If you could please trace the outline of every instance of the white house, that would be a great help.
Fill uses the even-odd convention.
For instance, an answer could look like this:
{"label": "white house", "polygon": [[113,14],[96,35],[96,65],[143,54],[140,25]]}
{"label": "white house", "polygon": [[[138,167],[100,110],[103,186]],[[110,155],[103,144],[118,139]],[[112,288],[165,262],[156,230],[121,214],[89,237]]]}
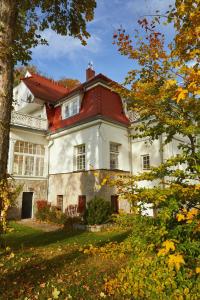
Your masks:
{"label": "white house", "polygon": [[88,68],[86,72],[86,81],[73,90],[69,90],[40,75],[27,73],[18,86],[14,88],[13,95],[15,103],[11,123],[8,171],[22,187],[22,191],[18,199],[17,206],[10,211],[10,215],[20,218],[33,217],[36,206],[36,200],[46,199],[54,205],[58,205],[64,212],[72,205],[78,207],[90,201],[96,194],[112,202],[115,212],[120,208],[130,210],[128,203],[122,201],[118,203],[115,189],[107,186],[102,187],[97,189],[98,178],[93,174],[98,171],[99,179],[104,178],[106,174],[126,174],[137,173],[148,169],[153,165],[159,165],[163,160],[178,153],[176,140],[161,151],[161,141],[157,140],[150,145],[144,140],[134,140],[129,136],[134,128],[134,120],[130,120],[119,95],[112,91],[110,84],[112,80],[101,74],[95,75],[94,69]]}

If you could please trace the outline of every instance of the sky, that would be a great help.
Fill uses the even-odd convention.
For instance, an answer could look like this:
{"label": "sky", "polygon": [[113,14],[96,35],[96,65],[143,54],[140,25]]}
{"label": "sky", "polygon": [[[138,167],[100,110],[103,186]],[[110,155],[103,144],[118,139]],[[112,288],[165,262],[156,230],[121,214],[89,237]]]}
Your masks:
{"label": "sky", "polygon": [[[135,67],[134,61],[130,60],[126,57],[120,55],[115,45],[112,44],[114,32],[122,25],[129,33],[134,33],[134,29],[138,28],[137,20],[146,15],[154,14],[157,9],[161,12],[166,12],[170,4],[174,5],[174,0],[97,0],[97,7],[95,10],[94,20],[86,25],[91,36],[88,40],[86,46],[82,46],[79,40],[71,37],[65,37],[58,35],[53,30],[47,30],[42,34],[49,41],[49,46],[44,46],[40,45],[33,49],[32,59],[31,64],[36,65],[41,72],[46,75],[52,77],[55,81],[63,77],[75,78],[83,82],[85,81],[85,71],[90,61],[92,60],[96,74],[101,73],[120,83],[122,83],[128,71]],[[170,24],[169,26],[161,26],[168,41],[173,36],[173,28]]]}

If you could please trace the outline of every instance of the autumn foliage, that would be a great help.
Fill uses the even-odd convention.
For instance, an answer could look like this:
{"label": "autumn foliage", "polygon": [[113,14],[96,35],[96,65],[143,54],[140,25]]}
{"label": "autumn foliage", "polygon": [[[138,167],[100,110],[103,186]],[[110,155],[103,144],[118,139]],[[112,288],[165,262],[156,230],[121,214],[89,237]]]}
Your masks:
{"label": "autumn foliage", "polygon": [[[117,222],[124,228],[132,228],[132,232],[128,240],[119,246],[112,245],[113,251],[109,251],[105,248],[104,252],[114,254],[118,248],[116,258],[124,252],[124,248],[131,247],[131,257],[126,267],[119,270],[115,277],[105,278],[105,293],[111,297],[125,299],[198,299],[200,286],[199,274],[200,270],[200,244],[199,240],[200,222],[200,146],[199,142],[200,126],[200,74],[199,27],[200,21],[199,0],[177,0],[174,7],[170,7],[165,14],[157,11],[154,18],[142,18],[139,22],[142,32],[137,31],[133,37],[121,27],[114,35],[114,43],[121,54],[137,62],[137,69],[130,70],[123,84],[129,88],[125,89],[118,86],[113,86],[123,99],[127,99],[128,110],[133,112],[137,118],[137,122],[133,126],[133,138],[144,139],[150,143],[159,139],[161,146],[161,151],[176,138],[178,142],[179,155],[163,159],[159,166],[152,167],[150,171],[132,176],[121,176],[115,181],[121,198],[129,199],[132,209],[132,216],[122,215],[117,218]],[[174,37],[170,43],[165,43],[165,37],[161,30],[163,21],[167,27],[171,22],[175,30]],[[145,216],[145,209],[150,206],[154,209],[155,217]],[[143,182],[152,182],[151,188],[144,187]]]}

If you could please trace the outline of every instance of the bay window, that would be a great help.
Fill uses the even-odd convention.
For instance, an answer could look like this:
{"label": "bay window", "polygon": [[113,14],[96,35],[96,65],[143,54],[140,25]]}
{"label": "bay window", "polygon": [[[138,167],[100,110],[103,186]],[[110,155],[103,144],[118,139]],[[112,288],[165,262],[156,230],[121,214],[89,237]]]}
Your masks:
{"label": "bay window", "polygon": [[44,174],[44,165],[45,149],[44,145],[35,144],[23,141],[16,141],[14,149],[13,171],[14,176],[15,175],[27,176],[31,176],[42,177]]}

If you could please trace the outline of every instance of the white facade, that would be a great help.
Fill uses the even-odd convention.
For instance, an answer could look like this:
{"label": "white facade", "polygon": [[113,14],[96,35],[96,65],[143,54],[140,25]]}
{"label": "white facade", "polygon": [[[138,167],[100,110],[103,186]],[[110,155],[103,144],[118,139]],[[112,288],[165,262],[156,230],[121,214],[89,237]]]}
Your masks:
{"label": "white facade", "polygon": [[[47,131],[47,116],[44,103],[40,99],[36,99],[23,82],[19,86],[14,89],[15,105],[15,110],[12,115],[11,125],[8,170],[9,174],[13,175],[17,182],[23,185],[22,192],[19,198],[19,218],[21,208],[20,199],[22,199],[24,193],[33,193],[33,210],[34,212],[37,200],[46,199],[54,205],[56,205],[58,195],[63,197],[63,211],[71,204],[76,205],[79,197],[85,195],[88,200],[92,199],[95,195],[99,195],[108,199],[117,192],[104,185],[97,193],[96,186],[96,180],[91,170],[100,170],[102,178],[106,173],[111,171],[112,162],[117,166],[116,174],[123,172],[130,174],[136,174],[148,170],[148,167],[157,166],[168,158],[176,155],[181,151],[178,149],[179,139],[175,139],[169,144],[162,149],[161,145],[163,141],[160,139],[151,143],[146,139],[141,139],[133,140],[131,137],[131,129],[124,125],[100,119],[93,120],[52,133]],[[33,144],[35,148],[41,144],[44,148],[44,163],[38,163],[39,159],[36,154],[32,153],[15,153],[15,144],[20,141]],[[27,175],[20,170],[21,174],[16,174],[16,155],[20,156],[25,156],[25,158],[20,157],[23,171],[29,167],[32,174]],[[147,182],[142,182],[143,186],[150,187],[157,183]],[[69,106],[69,113],[71,116],[77,107],[73,107]],[[121,203],[119,207],[129,210],[128,204]],[[81,145],[84,153],[78,153],[77,150]],[[68,109],[64,112],[63,110],[69,102],[65,102],[62,111],[62,116]],[[77,166],[78,162],[84,167],[82,171]],[[38,164],[43,171],[37,174]],[[81,97],[77,96],[80,107],[81,105]],[[35,164],[33,167],[28,165],[30,162]],[[112,153],[112,144],[116,150]],[[148,213],[153,214],[150,208]],[[28,156],[33,158],[26,158]]]}

